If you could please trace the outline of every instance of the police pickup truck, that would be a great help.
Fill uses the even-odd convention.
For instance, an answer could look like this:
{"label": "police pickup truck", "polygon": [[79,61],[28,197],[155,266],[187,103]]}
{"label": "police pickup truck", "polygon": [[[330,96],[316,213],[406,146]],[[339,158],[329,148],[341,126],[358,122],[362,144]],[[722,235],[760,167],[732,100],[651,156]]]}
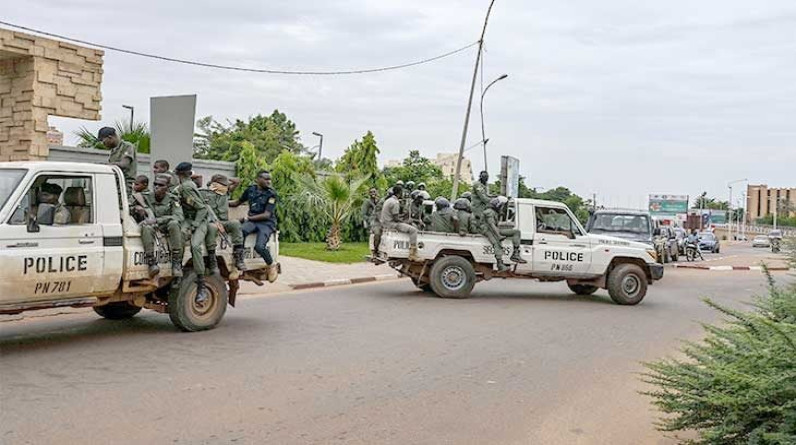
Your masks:
{"label": "police pickup truck", "polygon": [[[172,277],[166,236],[156,246],[161,274],[153,280],[149,277],[142,244],[140,227],[130,215],[130,203],[125,193],[123,173],[116,167],[84,163],[38,162],[0,162],[0,314],[14,314],[29,310],[63,307],[93,307],[96,313],[108,319],[124,319],[132,317],[144,308],[168,314],[175,325],[186,332],[214,328],[224,316],[227,304],[234,305],[240,280],[252,281],[262,286],[265,276],[265,262],[252,252],[253,239],[249,240],[245,257],[246,271],[240,275],[234,270],[230,245],[216,250],[220,273],[205,279],[211,297],[200,304],[195,299],[196,287],[189,247],[185,249],[183,279]],[[49,197],[50,203],[41,202],[42,190],[63,192]],[[278,240],[275,235],[268,244],[275,258],[278,253]]]}
{"label": "police pickup truck", "polygon": [[[588,234],[566,206],[557,202],[527,199],[510,200],[501,219],[500,227],[519,229],[521,233],[521,255],[528,264],[511,264],[507,272],[496,272],[493,246],[481,235],[466,235],[420,232],[418,236],[418,248],[419,262],[408,261],[409,245],[408,235],[391,231],[384,231],[379,248],[379,255],[371,260],[377,263],[387,263],[403,275],[408,276],[418,288],[432,291],[442,298],[467,298],[477,282],[494,278],[526,278],[544,281],[566,281],[572,291],[580,295],[591,295],[600,288],[606,289],[614,302],[623,305],[634,305],[643,301],[649,285],[663,277],[663,266],[657,263],[655,250],[649,245],[608,236]],[[508,240],[503,240],[504,261],[511,255],[512,247]]]}

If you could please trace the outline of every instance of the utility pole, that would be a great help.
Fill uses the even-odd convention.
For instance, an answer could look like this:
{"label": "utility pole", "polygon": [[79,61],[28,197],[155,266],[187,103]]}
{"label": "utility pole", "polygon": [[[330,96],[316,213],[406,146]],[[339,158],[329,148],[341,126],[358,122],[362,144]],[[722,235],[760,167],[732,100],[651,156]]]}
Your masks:
{"label": "utility pole", "polygon": [[497,82],[504,79],[508,77],[508,74],[504,74],[499,77],[491,82],[483,91],[481,95],[480,104],[480,115],[481,121],[482,139],[484,155],[484,170],[488,172],[487,161],[487,150],[486,145],[488,141],[485,135],[485,131],[484,116],[483,108],[484,98],[489,88]]}
{"label": "utility pole", "polygon": [[319,163],[322,159],[322,152],[323,138],[323,134],[321,134],[317,132],[312,132],[312,134],[319,137],[320,139],[319,146],[318,159]]}
{"label": "utility pole", "polygon": [[473,98],[477,75],[480,64],[483,47],[484,39],[490,13],[494,4],[495,0],[491,0],[486,15],[479,42],[477,55],[472,79],[467,108],[463,129],[456,167],[454,174],[453,187],[451,201],[456,199],[458,192],[460,172],[465,146]]}

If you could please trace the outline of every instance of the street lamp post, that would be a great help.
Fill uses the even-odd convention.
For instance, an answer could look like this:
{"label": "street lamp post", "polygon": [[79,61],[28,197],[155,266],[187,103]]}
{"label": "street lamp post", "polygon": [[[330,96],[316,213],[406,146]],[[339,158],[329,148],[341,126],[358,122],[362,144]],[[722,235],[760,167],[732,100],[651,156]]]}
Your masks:
{"label": "street lamp post", "polygon": [[130,130],[131,134],[133,132],[134,112],[134,107],[129,105],[122,105],[123,108],[131,110],[130,111]]}
{"label": "street lamp post", "polygon": [[727,220],[728,224],[728,241],[732,240],[732,185],[740,182],[749,181],[745,178],[743,179],[736,180],[728,183],[729,195]]}
{"label": "street lamp post", "polygon": [[483,49],[484,38],[490,13],[494,4],[495,0],[491,0],[486,15],[479,42],[477,54],[468,102],[459,150],[453,182],[451,201],[455,200],[458,194],[459,179],[461,167],[465,146],[474,92]]}
{"label": "street lamp post", "polygon": [[323,134],[321,134],[317,132],[312,132],[312,134],[320,138],[318,156],[318,161],[321,161],[322,159],[322,154],[323,138]]}
{"label": "street lamp post", "polygon": [[484,115],[483,110],[484,97],[491,86],[495,84],[495,83],[508,77],[508,74],[503,74],[496,79],[489,83],[487,87],[483,91],[481,95],[480,102],[480,111],[481,125],[483,146],[484,156],[484,170],[488,172],[487,161],[487,152],[486,145],[488,141],[485,135]]}

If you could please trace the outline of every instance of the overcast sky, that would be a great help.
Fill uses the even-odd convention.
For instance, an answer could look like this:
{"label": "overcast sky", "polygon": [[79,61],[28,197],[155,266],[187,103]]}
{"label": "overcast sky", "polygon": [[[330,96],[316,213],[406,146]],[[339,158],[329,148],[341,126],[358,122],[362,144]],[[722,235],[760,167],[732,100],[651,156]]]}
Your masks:
{"label": "overcast sky", "polygon": [[[796,1],[719,0],[648,2],[625,0],[542,2],[496,0],[487,34],[484,74],[485,83],[505,72],[510,76],[490,89],[485,101],[490,173],[498,174],[500,154],[518,157],[529,185],[547,188],[562,185],[613,206],[645,206],[647,193],[696,195],[703,190],[727,200],[727,182],[743,178],[776,186],[796,186]],[[488,0],[229,1],[206,0],[164,1],[31,0],[6,3],[1,14],[2,20],[122,48],[208,62],[259,68],[323,70],[373,67],[403,63],[453,50],[477,40]],[[385,73],[340,77],[248,74],[185,66],[107,51],[105,55],[102,110],[104,124],[127,117],[121,104],[135,105],[137,116],[148,118],[149,96],[198,94],[197,118],[211,114],[221,121],[280,109],[298,124],[305,146],[318,143],[312,131],[324,133],[324,156],[335,157],[369,129],[375,133],[384,160],[404,158],[412,148],[429,157],[458,150],[475,52],[475,48],[427,65]],[[95,131],[101,123],[50,118],[67,136],[81,124]],[[476,101],[467,145],[480,141],[480,123]],[[476,171],[483,167],[483,153],[477,148],[468,152]]]}

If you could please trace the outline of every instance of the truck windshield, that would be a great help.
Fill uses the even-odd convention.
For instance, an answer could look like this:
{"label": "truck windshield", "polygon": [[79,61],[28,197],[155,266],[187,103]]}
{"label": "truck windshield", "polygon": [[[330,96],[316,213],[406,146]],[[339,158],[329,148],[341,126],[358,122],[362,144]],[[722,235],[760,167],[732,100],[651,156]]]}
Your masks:
{"label": "truck windshield", "polygon": [[594,216],[589,232],[621,232],[643,234],[650,234],[649,218],[645,215],[617,214],[610,213],[601,213]]}
{"label": "truck windshield", "polygon": [[19,183],[22,178],[25,174],[27,170],[23,169],[0,169],[0,208],[2,208]]}

